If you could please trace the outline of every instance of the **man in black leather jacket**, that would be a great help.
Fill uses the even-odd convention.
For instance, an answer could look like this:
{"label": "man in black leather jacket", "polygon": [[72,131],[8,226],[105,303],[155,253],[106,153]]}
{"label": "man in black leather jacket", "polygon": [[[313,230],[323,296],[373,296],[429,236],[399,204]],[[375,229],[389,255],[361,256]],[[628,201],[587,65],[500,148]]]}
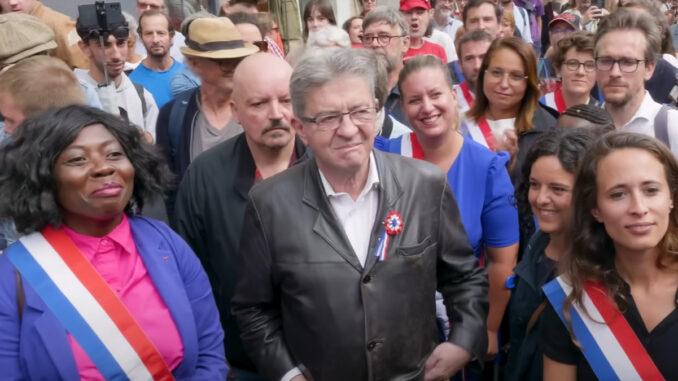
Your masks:
{"label": "man in black leather jacket", "polygon": [[[374,56],[366,50],[329,50],[304,58],[292,74],[291,91],[294,113],[293,125],[315,157],[255,186],[250,193],[241,238],[241,266],[231,309],[242,331],[243,344],[261,374],[271,380],[400,380],[448,378],[473,357],[483,357],[486,349],[487,277],[479,267],[468,244],[455,201],[443,173],[431,164],[371,150],[375,135]],[[437,289],[442,293],[452,328],[447,342],[438,343],[434,294]]]}

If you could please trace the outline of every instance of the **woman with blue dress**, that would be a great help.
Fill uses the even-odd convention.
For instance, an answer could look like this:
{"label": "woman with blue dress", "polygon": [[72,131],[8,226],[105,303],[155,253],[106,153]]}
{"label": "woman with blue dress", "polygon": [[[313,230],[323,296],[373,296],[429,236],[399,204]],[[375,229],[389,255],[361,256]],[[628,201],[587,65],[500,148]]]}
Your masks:
{"label": "woman with blue dress", "polygon": [[430,56],[419,56],[408,60],[400,74],[398,85],[401,95],[402,108],[414,131],[392,140],[377,138],[374,145],[381,150],[431,162],[447,173],[448,182],[456,199],[469,242],[480,262],[487,267],[490,287],[489,296],[490,305],[487,323],[489,346],[488,354],[493,355],[498,351],[498,331],[510,295],[504,284],[516,263],[519,239],[518,216],[513,194],[514,189],[506,168],[509,157],[504,153],[494,153],[471,139],[462,136],[458,131],[459,117],[456,101],[448,70],[437,58]]}

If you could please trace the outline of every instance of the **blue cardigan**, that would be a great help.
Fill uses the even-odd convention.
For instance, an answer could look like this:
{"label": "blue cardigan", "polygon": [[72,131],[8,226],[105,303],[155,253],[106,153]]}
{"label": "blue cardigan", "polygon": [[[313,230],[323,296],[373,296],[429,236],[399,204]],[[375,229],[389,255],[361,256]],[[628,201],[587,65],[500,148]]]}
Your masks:
{"label": "blue cardigan", "polygon": [[[129,219],[132,232],[138,251],[157,290],[169,309],[179,332],[184,348],[183,361],[172,371],[176,380],[225,380],[227,369],[223,348],[224,335],[210,285],[201,264],[187,244],[165,224],[142,217],[134,217]],[[2,380],[79,380],[78,370],[67,337],[67,332],[31,287],[24,281],[25,305],[21,322],[18,316],[15,269],[6,257],[0,255],[0,371]]]}

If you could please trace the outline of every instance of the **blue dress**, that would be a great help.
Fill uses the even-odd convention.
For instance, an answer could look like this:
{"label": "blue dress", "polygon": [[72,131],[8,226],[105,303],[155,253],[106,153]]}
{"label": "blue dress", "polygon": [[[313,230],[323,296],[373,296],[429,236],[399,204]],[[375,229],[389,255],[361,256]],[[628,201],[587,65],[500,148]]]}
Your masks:
{"label": "blue dress", "polygon": [[[514,197],[514,189],[506,168],[509,157],[505,152],[494,153],[465,136],[464,143],[456,159],[447,173],[448,183],[455,197],[468,238],[476,256],[480,258],[484,247],[497,248],[506,247],[519,242],[519,231],[518,214]],[[411,133],[394,139],[385,139],[379,136],[375,141],[375,148],[384,151],[412,157],[419,150],[415,135]]]}

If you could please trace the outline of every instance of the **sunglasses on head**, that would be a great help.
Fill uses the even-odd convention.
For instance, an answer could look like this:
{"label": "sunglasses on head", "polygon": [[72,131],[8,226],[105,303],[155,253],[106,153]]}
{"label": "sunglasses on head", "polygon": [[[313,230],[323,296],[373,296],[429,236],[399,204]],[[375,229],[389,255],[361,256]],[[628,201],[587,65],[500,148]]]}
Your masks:
{"label": "sunglasses on head", "polygon": [[99,29],[94,29],[88,32],[86,36],[85,40],[98,40],[101,36],[105,41],[109,35],[113,36],[117,40],[123,40],[129,38],[129,28],[126,26],[120,26],[110,31],[103,31]]}

